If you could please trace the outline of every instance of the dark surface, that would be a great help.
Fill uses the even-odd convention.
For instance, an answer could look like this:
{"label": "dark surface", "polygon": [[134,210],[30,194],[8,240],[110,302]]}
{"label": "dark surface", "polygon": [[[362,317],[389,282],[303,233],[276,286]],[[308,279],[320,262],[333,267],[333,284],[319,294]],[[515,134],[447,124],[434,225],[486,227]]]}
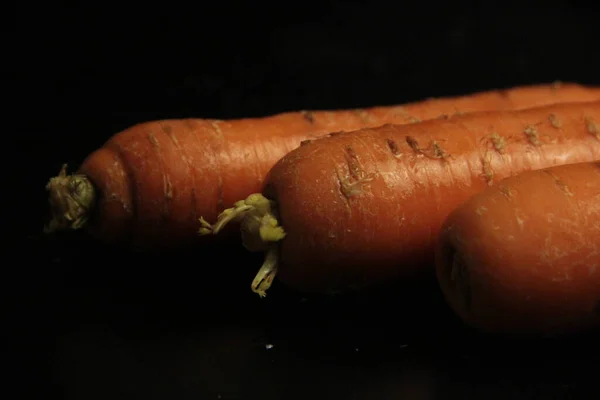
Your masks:
{"label": "dark surface", "polygon": [[220,262],[208,262],[199,253],[165,257],[144,257],[105,248],[78,235],[43,236],[40,231],[49,211],[43,186],[65,161],[74,167],[112,134],[143,120],[183,117],[239,118],[299,109],[342,108],[396,103],[516,85],[560,80],[599,85],[600,54],[597,50],[600,28],[597,10],[547,1],[542,8],[478,6],[448,2],[439,5],[417,2],[388,8],[381,3],[284,3],[261,6],[226,3],[189,5],[175,10],[170,3],[136,8],[114,7],[56,7],[52,2],[45,6],[22,3],[10,23],[7,64],[11,74],[4,89],[8,106],[6,135],[16,142],[5,149],[8,181],[4,221],[8,221],[10,253],[4,261],[8,332],[14,333],[7,342],[16,361],[11,368],[21,394],[30,390],[71,399],[141,398],[146,399],[301,399],[324,398],[399,399],[488,398],[519,399],[600,398],[597,387],[599,350],[592,337],[527,343],[487,338],[466,330],[444,307],[438,293],[402,288],[353,296],[305,299],[276,284],[267,298],[261,300],[248,289],[261,257],[230,249]]}

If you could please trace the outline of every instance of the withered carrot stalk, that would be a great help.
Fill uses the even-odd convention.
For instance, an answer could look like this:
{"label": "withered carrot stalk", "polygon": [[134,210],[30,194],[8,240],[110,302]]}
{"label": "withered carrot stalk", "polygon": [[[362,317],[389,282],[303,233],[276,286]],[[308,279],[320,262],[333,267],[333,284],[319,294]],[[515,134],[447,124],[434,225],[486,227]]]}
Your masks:
{"label": "withered carrot stalk", "polygon": [[333,111],[311,111],[291,112],[267,117],[224,121],[200,119],[164,120],[138,124],[115,135],[88,157],[73,175],[67,175],[66,167],[47,184],[53,216],[47,228],[48,233],[59,230],[85,228],[96,238],[114,244],[149,250],[180,247],[196,242],[197,219],[201,216],[211,220],[237,200],[260,190],[268,171],[278,159],[304,141],[335,131],[346,131],[392,123],[404,124],[449,114],[491,109],[513,109],[548,103],[600,99],[600,88],[567,83],[526,86],[466,95],[461,97],[428,100],[404,105]]}
{"label": "withered carrot stalk", "polygon": [[481,112],[407,125],[391,125],[328,136],[307,143],[284,156],[268,174],[264,190],[239,201],[220,215],[213,226],[201,219],[200,234],[218,233],[228,222],[240,222],[244,245],[249,251],[266,251],[266,259],[251,286],[253,291],[264,296],[276,273],[281,281],[298,290],[323,292],[348,290],[402,278],[435,279],[434,254],[435,238],[445,217],[457,206],[471,196],[501,179],[526,171],[570,163],[600,160],[600,135],[597,123],[600,119],[600,102],[552,104],[523,110]]}
{"label": "withered carrot stalk", "polygon": [[600,162],[590,162],[565,165],[527,172],[506,179],[474,196],[453,211],[444,222],[436,248],[436,267],[439,284],[449,305],[464,322],[482,331],[513,336],[528,336],[535,335],[552,336],[579,332],[600,327]]}

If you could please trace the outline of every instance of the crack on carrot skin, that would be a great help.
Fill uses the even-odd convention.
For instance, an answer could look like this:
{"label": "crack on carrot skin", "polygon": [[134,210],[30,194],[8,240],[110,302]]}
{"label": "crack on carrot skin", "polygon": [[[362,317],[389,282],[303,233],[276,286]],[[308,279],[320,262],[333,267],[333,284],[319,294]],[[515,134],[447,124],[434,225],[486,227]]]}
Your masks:
{"label": "crack on carrot skin", "polygon": [[558,129],[562,127],[562,125],[555,114],[551,113],[548,118],[549,122],[550,122],[551,126]]}
{"label": "crack on carrot skin", "polygon": [[362,193],[366,185],[374,179],[374,174],[367,174],[364,170],[357,155],[352,147],[349,144],[345,149],[344,155],[349,174],[347,177],[337,175],[340,186],[340,191],[347,200]]}
{"label": "crack on carrot skin", "polygon": [[360,179],[364,174],[357,155],[353,148],[349,145],[345,147],[345,156],[349,171],[351,176],[355,179]]}
{"label": "crack on carrot skin", "polygon": [[563,181],[551,171],[549,170],[544,170],[543,172],[549,175],[553,180],[555,184],[565,195],[569,197],[573,197],[573,193],[570,190],[567,184]]}
{"label": "crack on carrot skin", "polygon": [[314,114],[312,111],[304,110],[305,111],[301,111],[303,118],[311,124],[314,124],[315,120],[314,118]]}
{"label": "crack on carrot skin", "polygon": [[[413,151],[419,155],[427,157],[433,159],[439,159],[446,160],[451,157],[448,153],[446,153],[437,141],[433,140],[430,146],[426,149],[421,148],[416,139],[411,136],[406,136],[406,141],[409,146]],[[425,150],[430,150],[431,154]]]}
{"label": "crack on carrot skin", "polygon": [[157,156],[160,161],[162,174],[163,192],[163,196],[164,202],[161,213],[161,223],[165,223],[169,216],[170,212],[170,203],[172,199],[173,195],[173,188],[169,177],[165,169],[165,165],[161,147],[159,142],[153,132],[149,132],[147,136]]}
{"label": "crack on carrot skin", "polygon": [[585,122],[587,131],[592,135],[598,140],[600,140],[600,130],[594,120],[590,117],[586,117],[584,118]]}
{"label": "crack on carrot skin", "polygon": [[411,136],[406,136],[405,141],[406,139],[406,142],[413,151],[418,154],[423,154],[423,152],[418,143],[416,139]]}
{"label": "crack on carrot skin", "polygon": [[190,188],[190,204],[191,202],[190,216],[193,220],[197,220],[196,205],[197,201],[196,194],[196,178],[193,172],[194,169],[190,160],[185,153],[172,129],[171,125],[167,123],[160,124],[163,131],[172,142],[177,152],[179,153],[182,160],[186,165],[188,169],[191,178],[192,184]]}
{"label": "crack on carrot skin", "polygon": [[394,157],[398,157],[401,156],[401,153],[399,149],[398,145],[394,140],[390,139],[386,139],[386,141],[387,145]]}
{"label": "crack on carrot skin", "polygon": [[530,125],[525,128],[524,133],[531,144],[537,147],[541,146],[541,142],[539,140],[539,135],[537,129],[533,126],[530,126]]}

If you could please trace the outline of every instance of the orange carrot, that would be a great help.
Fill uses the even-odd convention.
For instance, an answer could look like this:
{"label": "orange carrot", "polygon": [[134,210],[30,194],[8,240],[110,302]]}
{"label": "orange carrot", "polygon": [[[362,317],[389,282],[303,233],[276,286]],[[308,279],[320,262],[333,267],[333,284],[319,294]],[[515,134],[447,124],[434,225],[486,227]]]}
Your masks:
{"label": "orange carrot", "polygon": [[600,326],[600,162],[563,165],[524,173],[504,180],[472,197],[451,213],[444,223],[436,248],[437,277],[444,295],[452,309],[469,325],[488,332],[515,335],[553,335],[576,332]]}
{"label": "orange carrot", "polygon": [[217,233],[230,221],[240,222],[244,245],[249,251],[266,251],[265,261],[252,284],[252,289],[262,296],[276,275],[290,286],[303,291],[341,291],[379,283],[402,277],[434,278],[433,258],[434,242],[443,221],[450,211],[474,194],[502,179],[524,171],[556,165],[600,159],[600,138],[595,121],[600,121],[600,102],[558,104],[516,111],[490,111],[432,120],[410,125],[392,125],[329,136],[307,143],[284,156],[270,171],[263,191],[249,196],[221,214],[213,227],[202,220],[201,234]]}
{"label": "orange carrot", "polygon": [[153,121],[136,125],[113,136],[105,145],[88,156],[74,176],[67,176],[65,167],[48,185],[53,216],[47,231],[86,228],[92,235],[109,243],[127,245],[141,249],[164,249],[190,244],[196,240],[197,219],[201,216],[211,220],[235,201],[261,189],[266,174],[278,159],[304,141],[335,131],[352,130],[392,123],[406,123],[452,113],[491,109],[516,109],[538,104],[577,100],[600,99],[600,88],[568,84],[522,86],[509,90],[484,92],[460,97],[424,101],[400,106],[378,107],[363,110],[317,111],[292,112],[268,117],[227,121],[194,119]]}

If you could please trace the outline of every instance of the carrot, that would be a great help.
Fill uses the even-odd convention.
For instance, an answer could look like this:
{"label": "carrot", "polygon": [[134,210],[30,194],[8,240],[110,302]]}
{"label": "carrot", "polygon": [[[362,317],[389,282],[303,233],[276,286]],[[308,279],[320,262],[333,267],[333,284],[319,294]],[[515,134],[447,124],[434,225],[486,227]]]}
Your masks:
{"label": "carrot", "polygon": [[263,192],[253,194],[221,213],[214,226],[202,221],[201,234],[217,233],[231,221],[240,222],[244,247],[251,251],[265,251],[265,261],[252,284],[253,291],[263,296],[276,274],[282,282],[298,290],[319,292],[342,291],[406,277],[435,279],[433,253],[436,236],[444,219],[450,211],[472,195],[503,178],[525,171],[563,164],[600,159],[600,138],[594,121],[600,121],[600,102],[556,104],[522,110],[481,112],[407,125],[390,125],[334,135],[305,144],[284,156],[270,171]]}
{"label": "carrot", "polygon": [[183,246],[197,240],[196,225],[199,215],[212,220],[235,201],[261,189],[266,174],[278,159],[304,141],[335,131],[360,129],[392,122],[407,123],[453,113],[485,109],[514,109],[538,104],[573,100],[600,99],[600,88],[568,84],[522,86],[509,90],[491,91],[459,97],[416,102],[407,105],[336,111],[306,111],[285,113],[269,117],[226,121],[203,119],[162,120],[138,124],[115,135],[100,148],[87,157],[74,175],[67,175],[66,166],[47,184],[53,216],[46,231],[85,228],[95,237],[109,243],[127,245],[140,249],[161,249]]}
{"label": "carrot", "polygon": [[468,324],[483,331],[513,335],[553,335],[576,332],[600,326],[600,162],[563,165],[527,172],[506,179],[474,196],[452,212],[445,221],[436,248],[436,267],[439,284],[451,308]]}

